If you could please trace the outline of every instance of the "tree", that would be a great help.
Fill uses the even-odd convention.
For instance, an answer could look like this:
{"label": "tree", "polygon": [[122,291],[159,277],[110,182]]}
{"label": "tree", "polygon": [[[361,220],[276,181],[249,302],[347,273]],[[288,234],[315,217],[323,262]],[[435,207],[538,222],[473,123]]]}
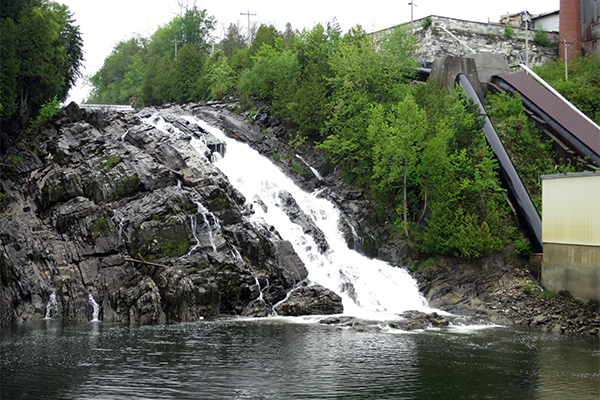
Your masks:
{"label": "tree", "polygon": [[292,26],[290,22],[286,23],[285,31],[283,34],[284,42],[286,46],[290,48],[294,47],[296,38],[297,36],[297,31],[292,30]]}
{"label": "tree", "polygon": [[260,50],[263,45],[267,45],[273,47],[276,45],[277,39],[282,37],[280,33],[276,29],[273,25],[266,26],[268,25],[261,24],[257,31],[251,46],[251,54],[256,54]]}
{"label": "tree", "polygon": [[237,51],[247,47],[247,38],[241,33],[242,29],[238,24],[230,24],[224,37],[221,42],[221,49],[226,57],[230,57]]}
{"label": "tree", "polygon": [[91,95],[87,102],[91,103],[110,104],[129,104],[132,98],[139,98],[141,94],[142,83],[146,72],[146,65],[147,53],[145,45],[146,43],[143,38],[135,37],[125,41],[119,42],[115,47],[110,55],[106,58],[102,67],[94,76],[90,77],[90,82],[93,87]]}
{"label": "tree", "polygon": [[409,237],[408,222],[409,205],[408,200],[408,180],[409,174],[416,175],[418,170],[418,165],[422,150],[422,144],[427,126],[426,121],[426,112],[418,107],[412,95],[408,95],[388,112],[384,119],[376,125],[370,124],[369,129],[371,133],[375,129],[378,136],[375,141],[375,160],[373,170],[373,177],[376,182],[376,191],[389,202],[396,205],[395,208],[402,221],[401,225],[406,236]]}
{"label": "tree", "polygon": [[152,56],[156,54],[161,57],[167,54],[175,58],[175,43],[179,48],[186,44],[195,47],[198,51],[202,51],[208,54],[210,50],[212,40],[211,35],[215,28],[215,18],[208,15],[206,10],[198,10],[196,6],[186,10],[182,15],[174,17],[171,21],[156,30],[152,36],[149,45],[149,51]]}
{"label": "tree", "polygon": [[193,46],[185,44],[179,52],[177,62],[173,64],[175,69],[173,78],[174,90],[174,100],[180,103],[185,103],[190,101],[199,100],[207,95],[202,91],[202,81],[205,74],[205,67],[208,57],[203,51],[199,51]]}
{"label": "tree", "polygon": [[590,54],[577,58],[568,64],[569,81],[565,81],[564,66],[564,60],[557,60],[546,64],[540,67],[534,67],[535,72],[537,73],[553,87],[591,119],[600,124],[600,54]]}
{"label": "tree", "polygon": [[36,115],[41,107],[56,96],[61,100],[65,99],[69,90],[80,76],[79,72],[83,59],[83,44],[78,26],[74,25],[73,17],[66,6],[46,0],[25,0],[19,1],[7,0],[2,3],[2,10],[0,34],[2,41],[2,56],[0,60],[0,78],[1,120],[2,124],[18,121],[21,126],[26,124],[31,116]]}

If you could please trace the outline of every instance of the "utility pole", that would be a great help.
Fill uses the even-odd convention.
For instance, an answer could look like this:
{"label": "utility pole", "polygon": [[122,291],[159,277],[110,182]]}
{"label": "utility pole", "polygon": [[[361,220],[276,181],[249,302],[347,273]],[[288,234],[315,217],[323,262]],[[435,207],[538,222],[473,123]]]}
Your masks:
{"label": "utility pole", "polygon": [[179,40],[176,39],[169,42],[174,43],[175,49],[175,62],[177,62],[178,45],[178,43],[182,42],[183,41]]}
{"label": "utility pole", "polygon": [[251,39],[250,24],[250,16],[256,16],[256,14],[251,14],[248,9],[247,13],[240,13],[240,15],[246,15],[248,18],[248,39],[249,45],[250,47],[252,43]]}
{"label": "utility pole", "polygon": [[573,45],[576,44],[576,41],[572,42],[567,42],[567,35],[565,34],[563,43],[565,51],[564,59],[565,67],[565,82],[569,81],[568,80],[568,49],[569,45]]}
{"label": "utility pole", "polygon": [[528,68],[529,66],[529,22],[531,21],[531,17],[528,11],[525,11],[525,13],[522,17],[526,24],[526,30],[525,34],[526,40],[526,55],[525,64]]}
{"label": "utility pole", "polygon": [[414,31],[413,20],[414,22],[413,15],[413,11],[414,5],[415,7],[414,1],[410,1],[412,2],[408,3],[411,7],[411,33],[412,35]]}

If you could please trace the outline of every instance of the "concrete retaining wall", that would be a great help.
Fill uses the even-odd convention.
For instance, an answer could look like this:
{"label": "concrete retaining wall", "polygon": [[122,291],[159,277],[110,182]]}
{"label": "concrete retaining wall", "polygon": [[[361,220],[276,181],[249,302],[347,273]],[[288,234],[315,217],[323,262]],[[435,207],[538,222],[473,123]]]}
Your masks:
{"label": "concrete retaining wall", "polygon": [[[513,28],[513,37],[508,39],[505,35],[505,25],[467,21],[437,16],[428,16],[432,23],[429,28],[422,28],[422,24],[425,19],[414,20],[415,35],[417,35],[419,48],[416,53],[417,60],[421,62],[431,62],[437,58],[448,56],[462,57],[474,52],[500,54],[506,57],[509,65],[514,65],[525,61],[526,50],[525,29],[517,27]],[[553,60],[558,54],[558,32],[547,32],[551,44],[547,47],[538,46],[533,40],[535,31],[529,30],[529,51],[530,65],[541,65]],[[372,33],[375,40],[380,40],[389,29]]]}
{"label": "concrete retaining wall", "polygon": [[566,290],[576,298],[584,300],[592,299],[600,301],[600,247],[596,246],[586,246],[565,244],[545,243],[544,248],[542,266],[542,284],[549,290],[556,292]]}

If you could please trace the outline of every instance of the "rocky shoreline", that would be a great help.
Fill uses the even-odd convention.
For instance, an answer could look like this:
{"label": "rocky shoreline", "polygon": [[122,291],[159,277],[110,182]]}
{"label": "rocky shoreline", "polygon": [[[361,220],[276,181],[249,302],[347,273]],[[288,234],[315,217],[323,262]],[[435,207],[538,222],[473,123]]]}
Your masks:
{"label": "rocky shoreline", "polygon": [[[301,315],[340,313],[341,298],[325,288],[305,287],[306,269],[289,242],[283,241],[275,231],[253,227],[245,218],[252,213],[243,197],[207,159],[223,150],[218,140],[174,117],[168,121],[184,133],[168,138],[147,122],[159,109],[146,109],[131,113],[88,113],[70,104],[62,118],[36,140],[3,160],[10,168],[3,167],[1,184],[8,201],[6,211],[0,214],[0,265],[2,281],[0,288],[0,325],[45,317],[51,294],[56,294],[57,313],[67,320],[88,320],[94,311],[89,299],[93,297],[100,307],[101,320],[141,324],[193,320],[227,315],[266,316],[277,303],[280,315]],[[371,225],[372,204],[360,189],[347,186],[335,168],[309,142],[294,149],[290,144],[290,130],[263,105],[253,117],[233,103],[166,105],[160,109],[164,115],[186,112],[222,129],[229,136],[246,143],[279,165],[296,183],[309,192],[318,189],[321,196],[333,201],[341,211],[339,226],[349,246],[371,258],[378,258],[411,272],[432,308],[500,324],[528,325],[552,332],[599,335],[600,321],[597,304],[579,302],[567,296],[546,293],[527,271],[527,261],[517,256],[512,248],[475,262],[438,257],[421,260],[407,244],[391,234],[391,227]],[[321,251],[328,250],[323,234],[284,192],[280,194],[287,216],[315,239]],[[418,329],[445,322],[412,313],[404,317],[411,322],[395,328]],[[206,158],[200,157],[190,144],[192,138],[203,138]],[[363,326],[356,321],[341,319],[322,322],[347,326]]]}

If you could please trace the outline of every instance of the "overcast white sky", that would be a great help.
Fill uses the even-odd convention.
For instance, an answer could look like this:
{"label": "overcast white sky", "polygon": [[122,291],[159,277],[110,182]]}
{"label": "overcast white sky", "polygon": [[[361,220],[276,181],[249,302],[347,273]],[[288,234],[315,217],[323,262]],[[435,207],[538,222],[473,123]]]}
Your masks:
{"label": "overcast white sky", "polygon": [[[282,32],[289,21],[294,29],[311,28],[317,23],[326,23],[335,17],[344,32],[359,23],[368,31],[375,31],[410,21],[411,13],[410,0],[395,1],[385,0],[352,1],[344,0],[305,0],[292,2],[279,0],[197,0],[196,5],[217,19],[216,37],[222,37],[224,29],[231,23],[241,22],[246,28],[248,17],[239,14],[249,12],[256,15],[251,17],[251,23],[272,24]],[[79,0],[54,0],[68,6],[81,30],[84,42],[85,61],[83,75],[94,75],[117,43],[138,34],[149,36],[160,26],[169,22],[179,11],[179,3],[193,4],[193,0],[105,0],[101,1]],[[561,0],[509,0],[497,1],[475,0],[414,0],[414,20],[431,15],[436,15],[481,22],[498,22],[502,14],[526,11],[535,14],[558,10]],[[80,81],[78,87],[71,90],[70,99],[80,103],[88,94]]]}

